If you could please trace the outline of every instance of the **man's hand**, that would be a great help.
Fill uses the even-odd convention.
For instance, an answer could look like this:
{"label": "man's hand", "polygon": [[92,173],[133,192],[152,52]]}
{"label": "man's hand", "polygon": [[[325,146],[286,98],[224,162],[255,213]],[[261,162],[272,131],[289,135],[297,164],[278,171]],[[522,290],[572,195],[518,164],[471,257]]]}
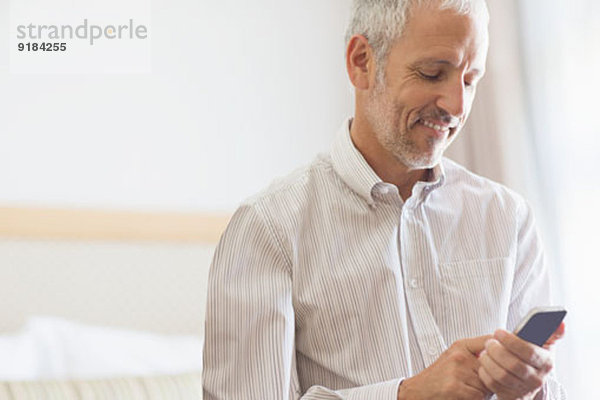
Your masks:
{"label": "man's hand", "polygon": [[431,365],[419,374],[404,380],[400,386],[398,396],[399,400],[439,399],[450,400],[484,400],[487,395],[491,394],[478,377],[478,371],[480,367],[478,356],[484,349],[485,343],[493,337],[490,335],[465,339],[456,342]]}
{"label": "man's hand", "polygon": [[533,399],[541,388],[547,376],[553,368],[554,363],[552,355],[549,350],[552,344],[564,335],[565,327],[563,322],[554,334],[546,343],[543,348],[522,340],[515,335],[504,330],[497,330],[493,337],[485,343],[485,349],[479,356],[480,367],[478,373],[480,379],[490,391],[496,393],[499,400]]}

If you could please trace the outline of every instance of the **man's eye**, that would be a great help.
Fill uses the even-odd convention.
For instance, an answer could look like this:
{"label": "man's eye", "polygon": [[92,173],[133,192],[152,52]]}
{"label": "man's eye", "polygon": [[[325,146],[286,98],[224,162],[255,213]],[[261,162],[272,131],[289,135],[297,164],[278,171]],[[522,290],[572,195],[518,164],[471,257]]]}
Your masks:
{"label": "man's eye", "polygon": [[426,73],[421,71],[419,74],[422,78],[427,80],[434,81],[438,80],[441,76],[441,73],[431,74]]}

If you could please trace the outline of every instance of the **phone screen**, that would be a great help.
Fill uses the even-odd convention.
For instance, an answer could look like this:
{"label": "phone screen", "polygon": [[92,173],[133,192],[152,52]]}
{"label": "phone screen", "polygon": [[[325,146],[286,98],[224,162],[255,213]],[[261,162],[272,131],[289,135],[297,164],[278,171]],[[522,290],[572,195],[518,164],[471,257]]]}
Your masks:
{"label": "phone screen", "polygon": [[566,314],[566,310],[562,309],[557,310],[534,310],[533,314],[530,314],[523,325],[517,332],[517,336],[527,341],[542,347],[560,325]]}

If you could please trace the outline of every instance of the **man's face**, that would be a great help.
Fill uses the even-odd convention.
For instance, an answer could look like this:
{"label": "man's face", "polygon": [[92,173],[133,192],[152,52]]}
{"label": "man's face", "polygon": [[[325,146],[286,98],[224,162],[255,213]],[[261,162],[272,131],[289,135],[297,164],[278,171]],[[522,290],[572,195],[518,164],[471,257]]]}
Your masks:
{"label": "man's face", "polygon": [[402,36],[391,48],[385,67],[385,77],[377,82],[368,95],[365,109],[366,117],[380,144],[398,160],[410,169],[430,168],[438,164],[445,150],[454,139],[468,116],[474,98],[477,81],[483,76],[488,44],[487,24],[483,15],[461,15],[452,10],[436,10],[431,8],[421,7],[413,10]]}

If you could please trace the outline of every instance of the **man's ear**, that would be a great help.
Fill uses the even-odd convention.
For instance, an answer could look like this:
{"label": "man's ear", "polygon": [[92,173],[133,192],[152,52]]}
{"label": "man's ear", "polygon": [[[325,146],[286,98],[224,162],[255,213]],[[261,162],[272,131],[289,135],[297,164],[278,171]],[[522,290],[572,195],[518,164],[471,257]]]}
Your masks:
{"label": "man's ear", "polygon": [[349,41],[346,53],[346,62],[347,70],[350,80],[357,90],[368,90],[375,74],[375,61],[373,51],[366,38],[361,35],[354,35]]}

